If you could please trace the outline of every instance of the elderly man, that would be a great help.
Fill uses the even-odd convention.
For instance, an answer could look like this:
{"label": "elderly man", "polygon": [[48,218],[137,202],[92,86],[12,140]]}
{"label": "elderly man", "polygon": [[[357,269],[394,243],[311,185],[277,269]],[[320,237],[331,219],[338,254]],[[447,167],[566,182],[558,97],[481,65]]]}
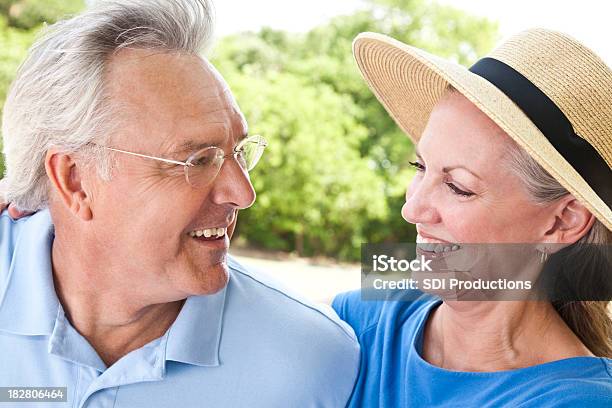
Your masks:
{"label": "elderly man", "polygon": [[[280,290],[274,282],[249,271],[228,257],[229,235],[237,210],[249,207],[256,198],[248,173],[259,159],[267,142],[260,136],[247,136],[247,125],[224,80],[207,61],[197,55],[210,38],[210,5],[204,0],[127,0],[102,3],[78,16],[50,27],[31,49],[10,90],[4,110],[3,133],[7,169],[5,196],[21,210],[38,211],[32,216],[15,220],[5,211],[0,216],[0,387],[66,387],[64,397],[70,407],[343,407],[351,394],[359,364],[359,350],[353,332],[327,308],[314,306]],[[0,397],[10,401],[41,394],[4,391]]]}

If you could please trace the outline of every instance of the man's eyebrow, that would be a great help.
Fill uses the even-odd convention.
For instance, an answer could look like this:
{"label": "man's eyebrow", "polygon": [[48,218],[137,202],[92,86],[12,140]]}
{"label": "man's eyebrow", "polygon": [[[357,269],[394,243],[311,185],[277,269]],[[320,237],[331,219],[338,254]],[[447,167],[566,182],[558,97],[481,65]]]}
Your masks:
{"label": "man's eyebrow", "polygon": [[[178,147],[172,151],[175,153],[179,153],[194,152],[210,147],[219,147],[221,143],[219,141],[215,141],[203,142],[190,140],[184,142],[177,146]],[[244,133],[237,142],[238,143],[247,137],[248,137],[248,133]]]}
{"label": "man's eyebrow", "polygon": [[[482,178],[475,173],[475,172],[468,168],[462,165],[457,165],[453,166],[449,166],[442,168],[442,172],[447,173],[455,169],[457,169],[461,168],[467,171],[480,180],[482,180]],[[418,146],[417,144],[415,147],[415,153],[418,158],[422,160],[422,157],[419,151]]]}
{"label": "man's eyebrow", "polygon": [[173,150],[175,153],[194,152],[208,147],[217,146],[217,143],[213,142],[202,142],[190,141],[186,141],[181,144],[175,149]]}

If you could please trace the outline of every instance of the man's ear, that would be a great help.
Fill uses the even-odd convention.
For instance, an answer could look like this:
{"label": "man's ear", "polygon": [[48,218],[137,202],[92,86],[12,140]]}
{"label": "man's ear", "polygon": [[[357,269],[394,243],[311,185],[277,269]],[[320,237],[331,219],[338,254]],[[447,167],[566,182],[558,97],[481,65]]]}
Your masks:
{"label": "man's ear", "polygon": [[570,194],[568,194],[553,205],[553,211],[554,219],[550,228],[546,233],[546,242],[552,242],[572,244],[587,234],[590,229],[593,225],[596,219],[587,208]]}
{"label": "man's ear", "polygon": [[51,147],[46,153],[45,164],[46,172],[53,190],[59,200],[71,214],[85,221],[91,220],[93,215],[91,208],[91,198],[84,189],[82,183],[85,169],[82,162],[77,162],[73,153],[66,153]]}

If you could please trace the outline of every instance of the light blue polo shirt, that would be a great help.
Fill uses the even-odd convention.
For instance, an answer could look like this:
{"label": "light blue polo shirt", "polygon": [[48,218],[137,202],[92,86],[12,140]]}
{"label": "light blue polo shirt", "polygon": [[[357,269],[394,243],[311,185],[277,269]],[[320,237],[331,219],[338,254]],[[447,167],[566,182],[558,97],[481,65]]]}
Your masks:
{"label": "light blue polo shirt", "polygon": [[67,403],[0,403],[0,406],[34,407],[212,407],[219,408],[242,407],[344,407],[351,394],[359,368],[360,349],[352,330],[328,306],[316,306],[288,294],[267,278],[249,271],[230,258],[230,280],[225,289],[214,295],[189,297],[174,323],[163,336],[128,354],[107,368],[90,344],[69,323],[54,290],[50,257],[54,231],[48,209],[16,221],[11,219],[5,211],[0,214],[0,387],[34,386],[67,387]]}

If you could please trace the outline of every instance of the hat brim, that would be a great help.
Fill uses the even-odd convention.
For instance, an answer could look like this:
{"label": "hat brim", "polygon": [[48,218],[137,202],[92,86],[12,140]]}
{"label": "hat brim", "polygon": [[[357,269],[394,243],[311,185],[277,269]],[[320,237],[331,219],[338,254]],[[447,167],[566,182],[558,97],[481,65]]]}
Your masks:
{"label": "hat brim", "polygon": [[496,87],[483,78],[474,74],[464,67],[405,44],[385,35],[374,33],[362,33],[353,41],[353,50],[354,56],[363,77],[372,91],[398,125],[416,144],[419,140],[434,107],[444,93],[449,83],[497,124],[577,199],[587,207],[608,229],[612,230],[612,211],[581,176],[563,157],[515,103]]}

